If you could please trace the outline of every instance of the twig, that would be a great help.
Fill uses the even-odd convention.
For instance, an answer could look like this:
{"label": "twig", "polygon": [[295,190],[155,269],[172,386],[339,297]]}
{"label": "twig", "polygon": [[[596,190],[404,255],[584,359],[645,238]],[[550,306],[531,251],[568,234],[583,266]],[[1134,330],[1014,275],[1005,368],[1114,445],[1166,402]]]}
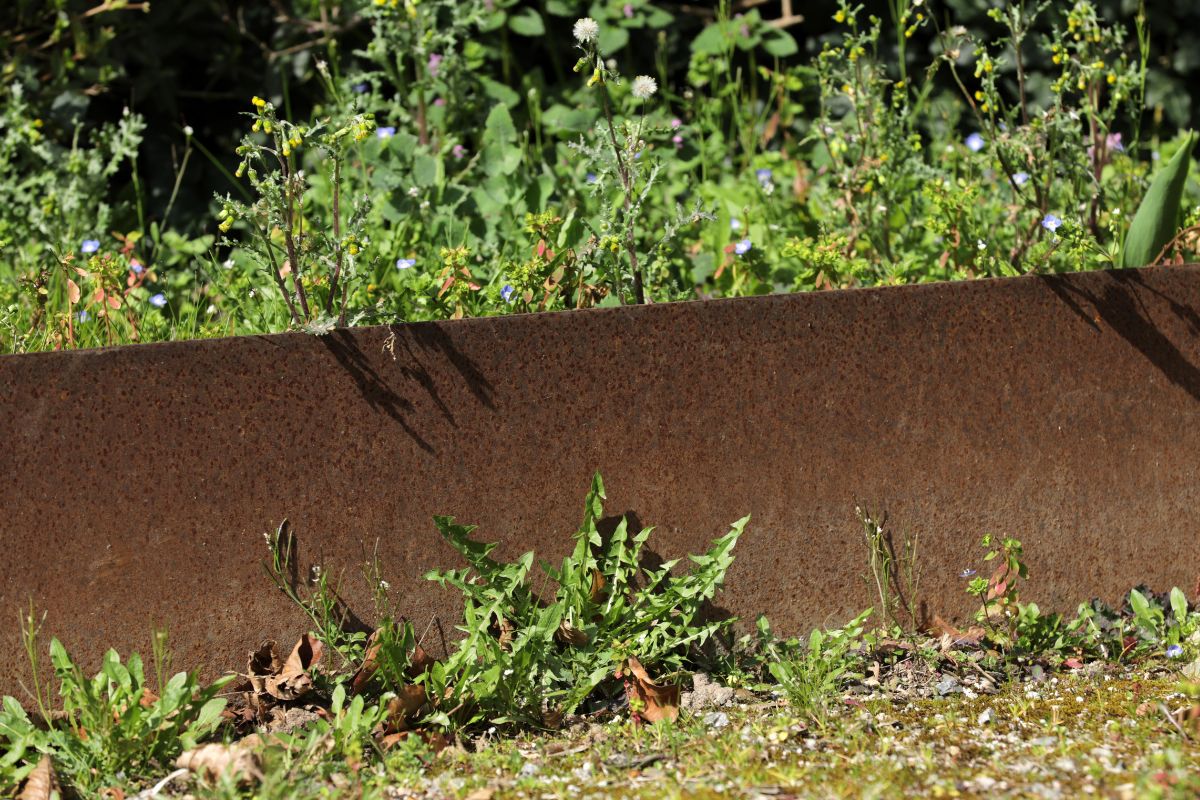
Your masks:
{"label": "twig", "polygon": [[132,800],[149,800],[158,796],[167,785],[176,779],[185,776],[189,774],[189,770],[185,768],[181,768],[172,772],[162,779],[151,788],[143,791],[134,796]]}

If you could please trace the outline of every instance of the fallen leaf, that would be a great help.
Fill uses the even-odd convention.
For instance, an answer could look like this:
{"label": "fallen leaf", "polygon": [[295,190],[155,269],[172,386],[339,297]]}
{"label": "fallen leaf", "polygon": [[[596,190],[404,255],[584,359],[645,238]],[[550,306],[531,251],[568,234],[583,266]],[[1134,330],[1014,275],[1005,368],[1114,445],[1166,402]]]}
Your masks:
{"label": "fallen leaf", "polygon": [[230,744],[213,743],[201,746],[183,753],[175,760],[174,765],[202,775],[209,779],[216,779],[227,773],[233,774],[239,782],[253,782],[262,778],[260,759],[254,748],[262,742],[257,735],[253,735]]}
{"label": "fallen leaf", "polygon": [[466,796],[465,800],[492,800],[496,790],[491,787],[481,787],[471,792]]}
{"label": "fallen leaf", "polygon": [[247,666],[247,675],[252,690],[255,695],[262,695],[266,693],[266,678],[279,674],[283,667],[283,662],[278,653],[276,644],[272,639],[262,642],[257,650],[250,653]]}
{"label": "fallen leaf", "polygon": [[111,800],[125,800],[126,794],[122,788],[118,786],[110,786],[101,790],[100,794],[102,797],[111,798]]}
{"label": "fallen leaf", "polygon": [[[368,638],[366,650],[362,663],[351,679],[350,694],[359,694],[365,690],[379,667],[379,652],[382,645],[381,639],[382,629],[376,629]],[[431,658],[418,643],[408,655],[409,664],[405,671],[409,677],[414,679],[425,672],[435,663],[435,659]]]}
{"label": "fallen leaf", "polygon": [[450,745],[450,740],[442,733],[424,730],[409,730],[386,735],[380,741],[380,746],[386,750],[410,736],[416,736],[422,739],[429,747],[433,753],[439,753]]}
{"label": "fallen leaf", "polygon": [[576,628],[564,619],[560,624],[558,629],[555,633],[555,639],[564,644],[577,647],[581,647],[587,644],[589,640],[588,635],[583,630]]}
{"label": "fallen leaf", "polygon": [[44,754],[33,771],[26,779],[23,789],[18,796],[18,800],[48,800],[62,796],[60,785],[50,756]]}
{"label": "fallen leaf", "polygon": [[268,694],[280,700],[289,701],[295,700],[305,695],[312,689],[313,683],[312,678],[308,671],[319,663],[323,652],[323,645],[313,635],[305,633],[298,642],[277,676],[266,677],[265,684]]}
{"label": "fallen leaf", "polygon": [[1064,666],[1070,669],[1079,669],[1083,667],[1083,663],[1081,659],[1075,657],[1071,657],[1066,659],[1062,662]]}
{"label": "fallen leaf", "polygon": [[961,630],[945,620],[939,615],[935,615],[930,626],[933,633],[941,638],[941,650],[947,650],[956,645],[962,645],[977,646],[986,635],[986,631],[980,626],[971,626],[965,630]]}
{"label": "fallen leaf", "polygon": [[641,702],[642,708],[637,714],[647,722],[654,723],[664,719],[675,720],[678,715],[680,696],[680,688],[679,684],[661,685],[652,680],[645,669],[635,657],[631,656],[626,661],[625,670],[618,670],[618,677],[625,675],[624,683],[627,696],[631,702],[636,699]]}
{"label": "fallen leaf", "polygon": [[396,697],[390,700],[387,707],[387,732],[392,733],[407,730],[415,719],[427,700],[426,692],[423,686],[415,685],[408,685],[401,688]]}
{"label": "fallen leaf", "polygon": [[72,279],[68,279],[67,283],[68,289],[68,297],[69,303],[73,305],[79,303],[81,296],[81,292],[79,287]]}

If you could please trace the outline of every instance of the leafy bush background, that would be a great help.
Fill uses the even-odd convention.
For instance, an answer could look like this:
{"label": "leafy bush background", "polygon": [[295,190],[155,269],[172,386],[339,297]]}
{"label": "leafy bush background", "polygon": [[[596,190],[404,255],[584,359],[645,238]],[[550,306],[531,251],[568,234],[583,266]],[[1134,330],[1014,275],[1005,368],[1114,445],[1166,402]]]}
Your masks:
{"label": "leafy bush background", "polygon": [[[13,351],[281,329],[290,321],[271,279],[244,246],[250,233],[240,224],[220,233],[222,200],[253,201],[247,182],[235,178],[251,95],[268,98],[282,118],[301,126],[354,111],[371,114],[387,138],[370,137],[347,156],[347,197],[363,198],[363,256],[356,261],[350,301],[355,321],[434,318],[616,303],[603,252],[594,252],[613,213],[612,185],[590,183],[592,158],[569,145],[583,136],[598,139],[596,93],[571,69],[579,55],[570,25],[585,14],[601,22],[600,51],[623,76],[654,75],[661,90],[645,108],[646,150],[661,167],[640,211],[638,250],[656,257],[647,281],[653,301],[1104,266],[1112,263],[1156,158],[1170,155],[1177,133],[1198,120],[1189,89],[1200,73],[1200,10],[1161,1],[1102,0],[1045,8],[1022,45],[1031,123],[1016,127],[1019,89],[1003,22],[985,2],[804,3],[805,22],[780,34],[751,11],[720,25],[667,0],[388,1],[18,0],[0,9],[2,123],[0,152],[0,344]],[[1070,19],[1096,19],[1106,48],[1097,78],[1106,108],[1093,107],[1071,86],[1056,86],[1055,42],[1070,45]],[[311,178],[309,214],[312,227],[330,228],[330,193],[321,157],[307,150],[299,162]],[[933,71],[955,26],[963,88],[1007,103],[1009,117],[975,113],[944,62]],[[1123,139],[1123,152],[1091,157],[1087,124],[1094,114]],[[1139,81],[1135,19],[1141,12],[1149,25],[1144,102],[1132,96]],[[1047,189],[1033,203],[1005,190],[1005,179],[1019,170]],[[625,85],[611,87],[619,120],[640,118]],[[711,221],[690,216],[668,242],[677,204],[713,214]],[[1020,158],[1044,158],[1047,137],[1061,148],[1027,171]],[[987,57],[975,44],[989,48],[996,72],[971,75]],[[1061,231],[1038,228],[1046,213],[1065,220]],[[840,92],[845,74],[864,81],[852,96]],[[963,143],[982,130],[986,146],[977,152]],[[852,131],[866,118],[871,137],[856,142]],[[904,64],[908,90],[889,88]],[[1102,77],[1126,94],[1117,104]],[[1200,194],[1188,184],[1185,208]],[[722,2],[717,16],[739,13]],[[1058,102],[1063,113],[1038,116]]]}

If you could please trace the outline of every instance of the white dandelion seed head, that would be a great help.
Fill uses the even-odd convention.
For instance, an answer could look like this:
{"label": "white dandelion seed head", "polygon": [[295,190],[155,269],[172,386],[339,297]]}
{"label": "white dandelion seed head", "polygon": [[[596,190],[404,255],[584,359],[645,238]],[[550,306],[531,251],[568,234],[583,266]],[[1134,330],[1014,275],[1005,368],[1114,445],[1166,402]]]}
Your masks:
{"label": "white dandelion seed head", "polygon": [[598,38],[599,30],[599,25],[595,20],[589,17],[584,17],[575,22],[573,28],[573,34],[575,39],[581,43],[585,43],[594,41]]}
{"label": "white dandelion seed head", "polygon": [[640,75],[633,79],[631,90],[633,96],[638,99],[643,101],[649,99],[657,90],[657,82],[650,76]]}

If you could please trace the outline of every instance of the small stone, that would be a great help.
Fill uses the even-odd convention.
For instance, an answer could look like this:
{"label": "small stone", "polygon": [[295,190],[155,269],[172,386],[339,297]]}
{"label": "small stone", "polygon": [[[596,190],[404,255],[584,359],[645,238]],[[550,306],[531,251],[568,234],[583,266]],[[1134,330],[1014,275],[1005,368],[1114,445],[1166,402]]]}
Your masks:
{"label": "small stone", "polygon": [[946,696],[954,693],[958,693],[962,692],[962,688],[958,680],[952,676],[946,676],[934,686],[939,696]]}
{"label": "small stone", "polygon": [[680,704],[682,708],[695,712],[728,705],[733,699],[735,693],[733,689],[715,682],[705,673],[694,673],[693,678],[693,690],[682,694]]}
{"label": "small stone", "polygon": [[728,716],[725,712],[715,711],[704,715],[703,720],[704,724],[709,728],[714,730],[718,730],[725,727],[729,724],[729,720]]}
{"label": "small stone", "polygon": [[539,774],[541,769],[539,765],[533,762],[526,761],[520,770],[518,774],[519,777],[533,777]]}
{"label": "small stone", "polygon": [[1076,770],[1076,764],[1069,758],[1063,757],[1056,760],[1053,765],[1055,769],[1061,772],[1074,773]]}
{"label": "small stone", "polygon": [[979,715],[977,720],[979,725],[986,725],[992,722],[994,717],[992,710],[991,708],[986,709]]}

